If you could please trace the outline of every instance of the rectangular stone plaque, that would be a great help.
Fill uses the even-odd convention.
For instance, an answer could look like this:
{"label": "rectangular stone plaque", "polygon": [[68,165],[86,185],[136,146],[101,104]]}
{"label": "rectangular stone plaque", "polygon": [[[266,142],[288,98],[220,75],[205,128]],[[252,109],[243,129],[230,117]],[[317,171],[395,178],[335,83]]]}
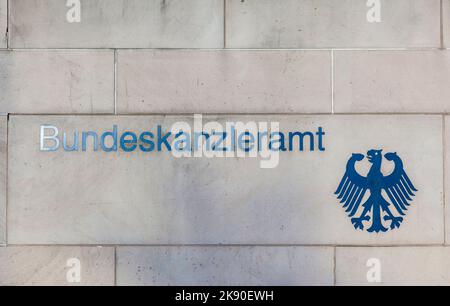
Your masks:
{"label": "rectangular stone plaque", "polygon": [[[444,243],[443,202],[442,117],[430,115],[336,116],[237,116],[203,117],[203,126],[210,122],[278,122],[282,133],[302,132],[303,146],[301,151],[299,138],[293,138],[292,149],[279,153],[279,166],[269,169],[260,168],[262,158],[186,158],[176,158],[161,144],[162,151],[143,152],[136,144],[134,152],[126,152],[120,148],[116,151],[106,152],[100,148],[94,152],[93,136],[87,139],[85,153],[80,143],[77,151],[40,151],[40,130],[42,125],[52,125],[58,128],[60,143],[66,132],[68,148],[72,146],[75,132],[92,131],[99,134],[113,131],[116,124],[119,137],[129,130],[138,136],[150,131],[156,137],[159,124],[162,137],[176,121],[192,126],[192,117],[156,116],[11,116],[9,130],[8,243],[17,244],[288,244],[360,245],[439,244]],[[334,194],[345,172],[347,162],[354,152],[366,155],[370,149],[383,149],[383,154],[396,152],[403,162],[404,171],[418,189],[399,229],[378,234],[355,230],[350,219]],[[356,164],[357,172],[366,177],[371,164],[365,159]],[[383,157],[382,170],[386,176],[393,172],[394,163]],[[362,205],[355,217],[362,215]],[[391,204],[390,210],[399,216]],[[47,128],[46,134],[55,133]],[[124,139],[133,140],[129,134]],[[319,131],[326,134],[319,137]],[[365,223],[366,230],[371,223]],[[384,221],[386,227],[391,223]]]}

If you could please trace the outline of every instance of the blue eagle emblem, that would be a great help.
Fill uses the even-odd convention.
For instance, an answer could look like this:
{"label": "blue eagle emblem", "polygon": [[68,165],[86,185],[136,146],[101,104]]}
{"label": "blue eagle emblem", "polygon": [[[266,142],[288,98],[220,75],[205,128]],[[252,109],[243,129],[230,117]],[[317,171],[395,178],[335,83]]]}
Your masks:
{"label": "blue eagle emblem", "polygon": [[[335,193],[348,214],[355,229],[359,230],[364,230],[364,222],[372,221],[371,226],[366,230],[369,232],[384,232],[388,231],[387,225],[392,230],[399,228],[403,220],[406,211],[417,191],[404,169],[403,163],[400,157],[395,153],[388,153],[384,155],[387,160],[393,162],[395,166],[394,170],[390,175],[384,176],[381,170],[382,161],[383,159],[382,150],[370,150],[367,154],[367,159],[372,165],[366,177],[359,174],[355,168],[355,164],[366,157],[362,154],[353,153],[347,163],[346,171]],[[361,203],[365,198],[367,191],[371,193],[362,205],[363,211],[358,217],[354,217],[358,212]],[[398,214],[397,217],[391,209],[392,205]],[[386,194],[390,202],[385,197]]]}

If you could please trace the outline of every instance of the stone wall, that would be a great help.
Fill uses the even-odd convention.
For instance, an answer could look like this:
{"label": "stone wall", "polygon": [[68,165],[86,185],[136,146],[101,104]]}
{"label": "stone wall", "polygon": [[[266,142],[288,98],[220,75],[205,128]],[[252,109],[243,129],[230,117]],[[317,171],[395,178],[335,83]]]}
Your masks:
{"label": "stone wall", "polygon": [[[67,0],[0,0],[0,285],[316,285],[427,284],[450,285],[449,211],[446,207],[450,159],[450,51],[450,0]],[[278,122],[282,131],[316,131],[320,127],[325,132],[322,144],[305,142],[303,148],[280,152],[277,167],[262,169],[259,157],[176,158],[169,152],[118,149],[114,151],[96,150],[93,135],[84,150],[63,150],[64,132],[72,145],[85,131],[117,133],[155,131],[159,124],[166,133],[175,122],[194,124],[194,114],[203,114],[203,122]],[[381,219],[388,232],[368,233],[369,221],[358,231],[335,194],[352,153],[364,153],[374,148],[396,153],[417,191],[401,200],[401,183],[392,199],[405,205],[400,227],[391,229],[386,206]],[[42,126],[58,127],[60,147],[53,151],[42,150]],[[395,172],[393,163],[384,156],[381,170],[385,177]],[[356,166],[361,176],[369,176],[370,163],[365,159]],[[385,189],[380,195],[389,202],[389,210],[401,216]]]}

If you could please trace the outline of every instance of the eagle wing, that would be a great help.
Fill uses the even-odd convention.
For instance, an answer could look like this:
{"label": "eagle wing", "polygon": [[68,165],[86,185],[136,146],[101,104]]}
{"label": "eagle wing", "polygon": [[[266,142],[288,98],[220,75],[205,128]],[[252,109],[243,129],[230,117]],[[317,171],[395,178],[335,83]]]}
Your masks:
{"label": "eagle wing", "polygon": [[340,201],[340,203],[344,204],[343,208],[344,207],[349,215],[349,217],[353,217],[358,210],[362,200],[368,188],[368,182],[366,177],[362,176],[357,172],[355,168],[355,162],[360,161],[365,157],[361,154],[353,154],[347,163],[346,171],[335,193]]}
{"label": "eagle wing", "polygon": [[405,215],[404,211],[406,211],[408,206],[410,206],[409,202],[412,201],[412,198],[418,190],[414,186],[410,179],[404,170],[403,163],[399,156],[395,153],[387,153],[385,156],[387,160],[393,161],[395,165],[394,171],[383,179],[382,186],[389,198],[392,203],[400,215]]}

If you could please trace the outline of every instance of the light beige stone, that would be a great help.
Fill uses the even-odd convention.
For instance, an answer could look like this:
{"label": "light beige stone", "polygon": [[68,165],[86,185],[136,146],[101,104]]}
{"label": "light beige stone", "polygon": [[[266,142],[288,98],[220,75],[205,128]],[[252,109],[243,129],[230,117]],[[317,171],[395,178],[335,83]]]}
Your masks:
{"label": "light beige stone", "polygon": [[450,51],[337,51],[334,55],[334,102],[336,112],[373,113],[399,112],[404,113],[442,113],[450,111],[450,88],[447,81],[450,77]]}
{"label": "light beige stone", "polygon": [[65,113],[69,114],[94,113],[113,113],[114,109],[114,55],[112,51],[102,50],[87,51],[83,50],[36,50],[32,51],[14,50],[14,51],[0,51],[0,112],[7,113],[35,114],[40,113]]}
{"label": "light beige stone", "polygon": [[445,197],[446,201],[445,205],[446,211],[445,210],[446,234],[446,244],[449,244],[450,240],[450,200],[449,196],[450,192],[450,179],[449,181],[450,175],[450,117],[446,115],[445,120],[445,135],[444,142],[446,146],[445,149],[445,186]]}
{"label": "light beige stone", "polygon": [[0,247],[0,286],[19,286],[30,285],[47,286],[92,285],[114,285],[115,261],[114,248],[110,247],[73,247],[38,246],[34,247]]}
{"label": "light beige stone", "polygon": [[[336,255],[336,285],[396,285],[404,286],[408,285],[413,286],[422,285],[444,285],[448,286],[450,282],[450,248],[446,247],[390,247],[378,248],[363,247],[359,248],[337,248]],[[381,276],[380,282],[375,282],[377,274]]]}
{"label": "light beige stone", "polygon": [[[326,134],[323,140],[326,151],[309,151],[309,145],[305,144],[305,151],[281,152],[278,168],[261,170],[258,158],[175,158],[168,152],[134,153],[80,152],[40,152],[39,147],[39,130],[42,123],[55,125],[72,139],[73,131],[92,130],[101,133],[117,124],[119,131],[155,131],[157,123],[168,129],[176,121],[191,121],[189,117],[137,116],[11,116],[9,129],[8,206],[8,242],[14,244],[260,244],[392,245],[409,244],[442,244],[444,240],[442,117],[438,116],[252,116],[218,117],[219,121],[279,121],[281,131],[314,131],[321,126]],[[400,228],[383,234],[371,234],[365,231],[356,231],[334,194],[345,170],[346,164],[352,153],[366,153],[369,149],[381,149],[386,152],[397,152],[404,162],[404,168],[418,190]],[[357,169],[365,176],[370,164],[364,160]],[[383,170],[386,176],[392,171],[393,165],[384,159]],[[217,118],[204,118],[204,123]]]}
{"label": "light beige stone", "polygon": [[0,115],[0,245],[6,243],[6,187],[7,165],[7,116]]}
{"label": "light beige stone", "polygon": [[287,113],[291,112],[314,113],[331,113],[331,52],[326,51],[180,51],[129,50],[118,52],[118,113],[191,113],[198,112],[221,113]]}
{"label": "light beige stone", "polygon": [[385,48],[440,47],[440,0],[380,0],[380,22],[369,22],[367,16],[372,6],[367,6],[367,1],[361,0],[250,0],[226,0],[226,46],[230,48]]}
{"label": "light beige stone", "polygon": [[240,286],[321,285],[333,285],[334,248],[318,247],[193,247],[119,247],[117,253],[117,285],[184,286]]}
{"label": "light beige stone", "polygon": [[444,47],[449,48],[450,48],[450,1],[448,0],[443,0],[443,33],[444,43]]}
{"label": "light beige stone", "polygon": [[7,0],[0,0],[0,48],[7,48]]}
{"label": "light beige stone", "polygon": [[65,1],[55,0],[15,0],[10,2],[11,18],[11,43],[14,48],[222,48],[224,44],[223,32],[223,0],[94,0],[81,0],[81,13],[80,22],[68,23],[66,16],[70,10]]}

